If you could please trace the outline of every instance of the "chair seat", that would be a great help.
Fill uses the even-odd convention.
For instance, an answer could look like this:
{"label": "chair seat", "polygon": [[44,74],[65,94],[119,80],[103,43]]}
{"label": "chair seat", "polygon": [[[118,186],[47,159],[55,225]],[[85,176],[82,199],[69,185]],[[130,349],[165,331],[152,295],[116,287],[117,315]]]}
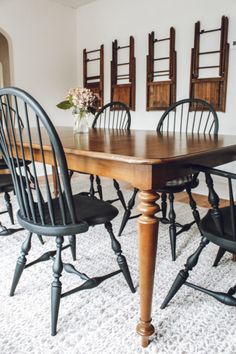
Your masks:
{"label": "chair seat", "polygon": [[[228,205],[227,207],[221,208],[220,207],[221,214],[223,221],[224,226],[224,230],[223,235],[216,226],[215,221],[212,215],[212,211],[210,209],[208,212],[202,219],[199,226],[201,231],[203,235],[207,237],[210,241],[219,246],[230,252],[236,252],[236,238],[235,240],[233,239],[232,226],[231,219],[230,208]],[[235,211],[236,213],[236,209],[235,207]]]}
{"label": "chair seat", "polygon": [[1,174],[0,177],[0,193],[7,192],[11,192],[14,188],[12,179],[10,174]]}
{"label": "chair seat", "polygon": [[159,190],[159,191],[164,192],[170,192],[175,193],[183,191],[187,188],[185,187],[195,188],[198,186],[199,182],[199,180],[195,177],[193,175],[190,175],[183,177],[169,181],[167,182],[165,186],[160,189]]}
{"label": "chair seat", "polygon": [[110,221],[115,218],[118,214],[118,209],[109,203],[101,200],[94,197],[90,197],[85,195],[76,194],[78,195],[73,196],[75,203],[76,215],[78,220],[83,220],[87,222],[91,226],[97,225],[99,224],[103,224]]}
{"label": "chair seat", "polygon": [[51,218],[50,220],[48,204],[46,202],[44,205],[44,216],[45,214],[44,227],[42,224],[39,211],[36,203],[35,206],[36,217],[37,223],[32,222],[28,222],[21,213],[21,211],[18,211],[18,220],[21,226],[34,232],[49,236],[68,235],[79,233],[87,231],[85,225],[91,226],[103,224],[112,220],[118,213],[118,209],[112,205],[106,202],[93,197],[78,194],[73,196],[74,203],[77,221],[78,221],[78,224],[71,224],[71,228],[68,227],[68,223],[70,223],[69,216],[68,212],[66,216],[67,221],[67,225],[65,228],[61,215],[59,201],[58,197],[52,200],[55,222],[55,227],[52,227]]}

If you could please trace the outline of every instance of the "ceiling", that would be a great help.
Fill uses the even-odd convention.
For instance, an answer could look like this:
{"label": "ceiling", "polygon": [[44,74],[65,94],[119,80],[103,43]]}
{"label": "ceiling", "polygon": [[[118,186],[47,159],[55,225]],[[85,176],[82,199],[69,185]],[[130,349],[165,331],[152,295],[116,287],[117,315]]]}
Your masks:
{"label": "ceiling", "polygon": [[66,6],[73,8],[75,8],[75,9],[79,7],[87,4],[91,2],[96,1],[97,0],[50,0],[52,1],[56,1],[54,2],[60,3]]}

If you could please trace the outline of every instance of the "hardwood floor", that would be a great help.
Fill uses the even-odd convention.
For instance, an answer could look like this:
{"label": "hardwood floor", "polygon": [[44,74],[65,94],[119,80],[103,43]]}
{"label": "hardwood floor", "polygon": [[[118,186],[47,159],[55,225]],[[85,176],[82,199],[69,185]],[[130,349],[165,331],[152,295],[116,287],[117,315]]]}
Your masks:
{"label": "hardwood floor", "polygon": [[[199,207],[209,208],[210,206],[209,202],[208,201],[208,196],[192,193],[193,197]],[[186,192],[182,192],[180,193],[176,193],[175,196],[175,200],[179,202],[186,203],[188,204],[188,196]],[[224,199],[221,199],[220,202],[220,206],[223,207],[228,205],[229,203],[230,202]]]}

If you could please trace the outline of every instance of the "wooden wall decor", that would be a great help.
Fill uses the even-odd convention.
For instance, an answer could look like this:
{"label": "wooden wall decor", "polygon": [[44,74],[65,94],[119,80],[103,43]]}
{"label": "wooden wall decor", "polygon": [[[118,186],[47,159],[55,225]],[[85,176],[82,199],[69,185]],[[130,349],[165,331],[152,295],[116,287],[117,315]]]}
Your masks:
{"label": "wooden wall decor", "polygon": [[[112,46],[112,50],[111,73],[111,101],[120,101],[126,104],[131,110],[135,110],[135,89],[136,71],[134,51],[134,39],[131,35],[130,38],[129,45],[125,46],[118,46],[117,40],[113,41]],[[129,58],[128,62],[124,62],[118,63],[118,51],[123,49],[129,50]],[[128,72],[126,73],[119,74],[119,68],[120,66],[128,67]],[[124,83],[119,83],[123,80],[128,81]]]}
{"label": "wooden wall decor", "polygon": [[[200,20],[195,25],[194,48],[192,48],[191,59],[191,67],[190,90],[190,98],[199,98],[211,103],[215,110],[225,112],[226,102],[228,68],[229,50],[229,44],[227,43],[228,31],[228,18],[222,15],[221,23],[221,27],[219,28],[208,30],[200,30]],[[200,51],[200,43],[201,35],[206,35],[213,32],[220,32],[220,47],[218,50],[204,51]],[[219,54],[219,60],[216,65],[200,65],[200,59],[204,56],[210,56],[215,54]],[[207,76],[199,78],[199,73],[202,74],[203,70],[210,70],[212,69],[219,69],[219,74],[212,77]]]}
{"label": "wooden wall decor", "polygon": [[[170,29],[170,34],[168,38],[156,39],[154,32],[151,32],[148,37],[148,44],[147,67],[147,73],[146,104],[146,111],[155,110],[164,110],[176,101],[176,62],[175,39],[175,31],[172,26]],[[169,41],[169,55],[162,57],[155,57],[156,46],[154,45],[164,41]],[[163,70],[157,69],[156,71],[155,62],[162,62],[168,62],[168,69]],[[155,78],[163,76],[164,80],[155,81]]]}
{"label": "wooden wall decor", "polygon": [[[83,75],[84,87],[89,89],[93,92],[99,96],[98,107],[102,107],[104,104],[104,45],[100,45],[100,49],[88,51],[85,48],[83,51]],[[98,75],[93,76],[89,76],[88,74],[89,68],[88,69],[88,64],[95,61],[99,61],[99,71]],[[95,55],[92,53],[98,53],[98,57],[91,57],[91,55]]]}

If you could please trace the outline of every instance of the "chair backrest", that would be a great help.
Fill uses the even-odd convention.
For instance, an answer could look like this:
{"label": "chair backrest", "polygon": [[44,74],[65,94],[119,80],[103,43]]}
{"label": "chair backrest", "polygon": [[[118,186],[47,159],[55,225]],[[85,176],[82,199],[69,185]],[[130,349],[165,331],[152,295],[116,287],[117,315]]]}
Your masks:
{"label": "chair backrest", "polygon": [[[236,207],[234,197],[234,191],[233,191],[235,184],[236,174],[226,171],[208,167],[202,166],[192,166],[193,170],[197,172],[201,172],[205,173],[205,178],[208,189],[208,200],[211,207],[210,211],[214,224],[216,230],[218,234],[223,236],[224,234],[232,236],[233,241],[236,241]],[[223,205],[221,205],[222,201],[218,195],[216,191],[214,186],[214,182],[227,186],[228,192],[224,197],[223,201]],[[211,225],[209,225],[209,230],[213,230]]]}
{"label": "chair backrest", "polygon": [[[2,159],[0,155],[0,170],[8,169],[7,168],[7,166],[3,158]],[[15,110],[11,107],[10,108],[11,113],[12,111],[14,125],[15,127],[15,118],[14,118],[16,114]],[[19,121],[22,128],[24,127],[24,125],[20,117],[19,116]],[[5,105],[3,102],[3,106]]]}
{"label": "chair backrest", "polygon": [[97,113],[94,119],[92,126],[94,128],[120,129],[125,130],[129,130],[130,128],[131,121],[131,117],[129,109],[124,103],[118,101],[114,101],[107,104],[102,107]]}
{"label": "chair backrest", "polygon": [[[20,213],[26,221],[36,225],[49,226],[65,226],[69,224],[77,224],[71,188],[66,159],[61,142],[53,124],[44,110],[34,98],[24,91],[18,88],[9,87],[0,89],[0,147],[2,155],[11,172],[15,190],[20,209]],[[53,195],[52,186],[49,180],[46,164],[46,150],[50,151],[51,160],[50,164],[55,165],[55,175],[59,194],[58,199],[53,201]],[[31,172],[35,181],[35,190],[32,186],[27,175],[26,160],[31,160]],[[38,168],[36,161],[42,162],[42,168]],[[60,217],[56,219],[55,217],[56,211],[60,213]],[[47,147],[44,151],[44,143]]]}
{"label": "chair backrest", "polygon": [[183,99],[173,104],[165,111],[160,120],[157,126],[157,132],[173,132],[190,133],[209,134],[207,133],[218,134],[218,118],[216,113],[214,109],[210,104],[203,100],[199,99]]}

